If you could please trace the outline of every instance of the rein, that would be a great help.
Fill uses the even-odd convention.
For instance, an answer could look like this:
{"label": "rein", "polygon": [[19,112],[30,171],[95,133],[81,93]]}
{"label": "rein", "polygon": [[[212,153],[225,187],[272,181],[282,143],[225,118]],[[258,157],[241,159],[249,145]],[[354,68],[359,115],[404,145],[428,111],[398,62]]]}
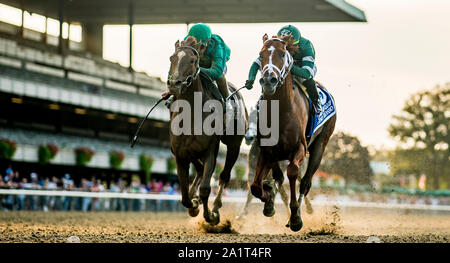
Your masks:
{"label": "rein", "polygon": [[[278,73],[278,77],[277,78],[280,86],[281,85],[282,85],[291,68],[292,68],[293,62],[294,61],[292,55],[286,50],[283,60],[284,62],[282,69],[278,68],[277,66],[272,63],[272,53],[269,58],[269,63],[267,64],[263,67],[261,75],[264,75],[267,71],[270,73],[274,72],[275,69]],[[272,39],[267,39],[264,43],[264,44],[268,41],[270,40],[275,41],[279,41],[286,45],[286,42],[281,39],[277,38],[270,38]],[[274,48],[272,51],[273,52]]]}

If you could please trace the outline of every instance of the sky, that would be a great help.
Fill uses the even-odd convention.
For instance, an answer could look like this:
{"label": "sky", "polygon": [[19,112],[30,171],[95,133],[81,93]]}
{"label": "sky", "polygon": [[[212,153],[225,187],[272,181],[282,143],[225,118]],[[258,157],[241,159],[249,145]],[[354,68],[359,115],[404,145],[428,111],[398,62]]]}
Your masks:
{"label": "sky", "polygon": [[[394,114],[399,114],[405,102],[411,94],[450,82],[450,0],[444,0],[354,0],[348,1],[366,13],[367,23],[327,23],[291,23],[299,28],[303,36],[310,40],[315,47],[318,72],[315,79],[321,82],[334,96],[337,110],[337,118],[336,131],[343,131],[359,138],[363,145],[378,148],[393,148],[396,144],[390,137],[387,130]],[[137,25],[133,27],[133,66],[135,70],[144,71],[165,81],[169,67],[169,58],[174,51],[174,43],[186,35],[188,28],[184,23],[176,25]],[[274,34],[286,23],[272,23],[270,24],[209,24],[215,34],[220,35],[231,49],[231,58],[227,64],[227,80],[239,87],[245,83],[250,66],[256,58],[262,46],[262,37],[265,33]],[[119,26],[104,25],[103,54],[104,58],[128,66],[129,34],[127,25]],[[241,90],[248,108],[254,106],[261,92],[256,80],[253,91]],[[80,27],[71,25],[70,37],[79,42],[81,36]],[[25,16],[25,24],[34,25],[42,21],[42,16]],[[54,21],[49,20],[49,29],[57,26]],[[67,36],[68,27],[64,24],[63,36]],[[0,19],[13,12],[0,13]]]}

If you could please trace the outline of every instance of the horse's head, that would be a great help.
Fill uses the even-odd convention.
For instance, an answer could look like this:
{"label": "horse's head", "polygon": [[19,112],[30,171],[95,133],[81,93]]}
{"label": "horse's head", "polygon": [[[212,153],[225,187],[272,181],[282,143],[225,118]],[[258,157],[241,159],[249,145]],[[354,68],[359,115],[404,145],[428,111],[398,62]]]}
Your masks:
{"label": "horse's head", "polygon": [[262,72],[260,82],[264,94],[270,95],[274,94],[277,88],[282,85],[293,64],[293,58],[289,51],[292,45],[291,35],[280,37],[274,36],[270,39],[266,33],[263,37],[263,47],[260,53],[260,57]]}
{"label": "horse's head", "polygon": [[200,69],[199,62],[200,58],[199,49],[202,43],[197,43],[194,37],[188,37],[186,40],[181,42],[181,44],[178,40],[175,44],[175,52],[170,58],[171,63],[170,68],[168,80],[167,82],[170,93],[174,94],[176,96],[185,92],[186,90],[198,76]]}

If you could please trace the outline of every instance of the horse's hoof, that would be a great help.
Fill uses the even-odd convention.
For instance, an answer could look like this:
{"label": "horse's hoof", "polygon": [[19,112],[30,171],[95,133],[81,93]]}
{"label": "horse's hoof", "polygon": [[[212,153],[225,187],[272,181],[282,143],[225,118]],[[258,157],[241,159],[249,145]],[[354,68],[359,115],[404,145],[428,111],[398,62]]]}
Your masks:
{"label": "horse's hoof", "polygon": [[266,202],[264,206],[263,213],[266,217],[272,217],[275,213],[275,211],[274,206],[272,202]]}
{"label": "horse's hoof", "polygon": [[199,213],[200,209],[199,211],[199,208],[188,208],[188,212],[191,217],[196,217]]}
{"label": "horse's hoof", "polygon": [[273,209],[264,209],[263,212],[264,216],[268,217],[272,217],[275,213],[275,209],[271,208]]}
{"label": "horse's hoof", "polygon": [[297,232],[302,228],[303,224],[303,223],[300,219],[300,222],[296,224],[294,224],[288,223],[290,224],[290,228],[293,232]]}
{"label": "horse's hoof", "polygon": [[211,212],[210,216],[210,220],[209,224],[212,225],[217,225],[220,221],[220,215],[217,211],[217,213],[215,212]]}
{"label": "horse's hoof", "polygon": [[285,227],[289,228],[290,226],[290,222],[288,221],[285,226]]}

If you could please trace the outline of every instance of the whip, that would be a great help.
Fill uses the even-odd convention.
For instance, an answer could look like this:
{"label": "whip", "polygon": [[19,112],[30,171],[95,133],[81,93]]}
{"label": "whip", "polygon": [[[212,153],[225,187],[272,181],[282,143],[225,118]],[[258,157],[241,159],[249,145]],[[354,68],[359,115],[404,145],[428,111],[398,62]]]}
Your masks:
{"label": "whip", "polygon": [[244,86],[240,88],[235,91],[228,96],[225,100],[229,100],[230,98],[242,89],[246,87]]}
{"label": "whip", "polygon": [[141,122],[139,126],[131,143],[130,147],[133,148],[137,140],[139,132],[141,131],[143,124],[146,120],[153,109],[162,101],[166,99],[165,97],[161,97],[150,110],[145,117]]}

